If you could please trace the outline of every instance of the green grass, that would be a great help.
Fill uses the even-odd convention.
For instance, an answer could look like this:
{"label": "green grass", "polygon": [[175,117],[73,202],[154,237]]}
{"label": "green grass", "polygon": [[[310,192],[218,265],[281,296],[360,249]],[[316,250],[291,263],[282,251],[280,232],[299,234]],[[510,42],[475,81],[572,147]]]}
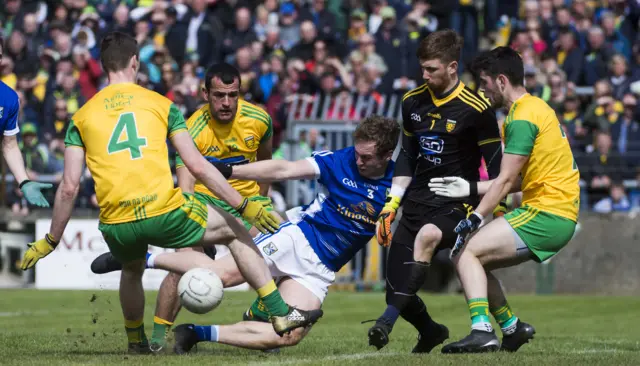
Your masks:
{"label": "green grass", "polygon": [[[457,364],[492,365],[524,364],[535,365],[591,365],[636,364],[640,358],[640,297],[544,296],[511,296],[510,302],[516,314],[537,328],[536,339],[515,354],[442,355],[438,346],[431,355],[416,356],[409,353],[415,343],[416,331],[401,319],[391,335],[391,343],[379,352],[368,346],[366,334],[370,324],[360,324],[361,320],[376,318],[384,308],[384,296],[379,293],[357,293],[331,292],[324,306],[325,316],[299,346],[282,350],[281,355],[266,355],[260,352],[240,349],[217,344],[201,344],[196,354],[180,357],[168,354],[160,356],[126,356],[125,351],[126,341],[117,293],[110,291],[64,291],[2,290],[0,297],[0,364],[28,365],[33,364],[59,365],[82,364],[136,364],[159,363],[172,365],[199,364],[321,364],[452,365]],[[434,318],[450,327],[452,341],[465,336],[469,329],[468,311],[462,297],[421,294]],[[221,307],[206,315],[196,315],[183,311],[177,323],[223,324],[237,321],[255,296],[253,292],[239,293],[228,292]],[[150,336],[156,292],[147,292],[146,330]],[[90,302],[94,293],[98,297]]]}

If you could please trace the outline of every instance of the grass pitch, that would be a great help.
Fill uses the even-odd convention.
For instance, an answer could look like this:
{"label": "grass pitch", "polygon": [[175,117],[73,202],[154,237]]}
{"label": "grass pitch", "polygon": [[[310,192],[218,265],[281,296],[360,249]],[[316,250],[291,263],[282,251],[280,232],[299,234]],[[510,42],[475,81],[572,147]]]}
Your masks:
{"label": "grass pitch", "polygon": [[[380,352],[368,346],[366,334],[372,323],[359,324],[363,320],[376,318],[384,309],[384,296],[380,293],[357,293],[331,292],[324,305],[325,315],[298,347],[283,349],[279,355],[266,355],[258,351],[245,350],[217,344],[199,344],[197,353],[181,357],[170,354],[155,356],[129,356],[125,354],[126,340],[117,292],[111,291],[71,291],[2,290],[0,300],[0,365],[136,364],[193,365],[203,364],[308,365],[378,364],[391,365],[454,365],[462,364],[485,365],[625,365],[640,364],[640,297],[557,296],[510,296],[510,303],[517,316],[537,327],[536,338],[515,354],[441,355],[439,346],[429,355],[410,355],[418,333],[401,319],[391,335],[391,343]],[[434,318],[450,327],[451,342],[468,334],[470,321],[463,296],[421,294]],[[240,293],[227,292],[221,307],[206,315],[195,315],[183,310],[176,323],[223,324],[237,321],[256,295],[252,292]],[[145,318],[148,337],[151,333],[156,292],[148,292]]]}

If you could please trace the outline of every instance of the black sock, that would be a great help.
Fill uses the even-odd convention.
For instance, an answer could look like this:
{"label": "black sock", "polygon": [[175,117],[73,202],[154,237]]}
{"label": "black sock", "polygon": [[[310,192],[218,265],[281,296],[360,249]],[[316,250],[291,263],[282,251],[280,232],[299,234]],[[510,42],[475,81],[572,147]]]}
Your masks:
{"label": "black sock", "polygon": [[419,296],[415,295],[411,299],[401,314],[400,313],[401,317],[411,324],[422,334],[427,334],[429,329],[434,323],[427,310],[426,306]]}
{"label": "black sock", "polygon": [[[401,316],[409,304],[412,302],[415,295],[424,283],[429,264],[426,262],[414,262],[409,265],[411,266],[408,281],[406,288],[406,293],[401,291],[394,292],[393,289],[391,294],[387,294],[387,304],[389,305],[387,309],[392,308],[397,309]],[[394,319],[389,319],[392,320],[389,324],[393,325],[397,317]]]}

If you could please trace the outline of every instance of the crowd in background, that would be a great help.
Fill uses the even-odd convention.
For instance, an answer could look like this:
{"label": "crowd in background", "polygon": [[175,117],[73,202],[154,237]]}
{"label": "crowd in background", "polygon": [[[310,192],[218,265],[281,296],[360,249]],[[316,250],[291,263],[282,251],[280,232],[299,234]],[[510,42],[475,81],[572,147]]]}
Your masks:
{"label": "crowd in background", "polygon": [[[275,157],[286,157],[287,145],[282,143],[293,95],[303,95],[308,100],[351,96],[381,104],[384,96],[400,95],[422,83],[420,67],[414,54],[421,39],[437,29],[454,28],[465,38],[460,69],[461,79],[474,89],[475,83],[465,68],[476,52],[505,44],[519,51],[524,59],[527,90],[548,102],[555,110],[569,138],[585,184],[582,197],[582,207],[602,212],[640,210],[640,196],[631,183],[639,180],[640,124],[637,104],[640,93],[640,39],[637,34],[640,9],[638,0],[524,0],[263,0],[184,0],[162,1],[64,0],[60,1],[4,0],[0,12],[0,28],[4,42],[0,79],[18,92],[20,103],[21,145],[31,180],[47,173],[60,180],[66,128],[72,115],[107,83],[99,61],[99,41],[105,33],[118,30],[134,34],[140,46],[141,71],[138,83],[169,97],[188,118],[203,102],[200,91],[205,68],[215,62],[227,61],[240,69],[242,98],[263,106],[273,119]],[[92,181],[88,173],[78,203],[82,207],[97,207]],[[5,199],[17,215],[29,213],[18,189],[10,189]],[[333,110],[324,117],[336,119],[357,119],[362,116],[352,110]],[[321,147],[323,136],[313,133],[302,152]]]}

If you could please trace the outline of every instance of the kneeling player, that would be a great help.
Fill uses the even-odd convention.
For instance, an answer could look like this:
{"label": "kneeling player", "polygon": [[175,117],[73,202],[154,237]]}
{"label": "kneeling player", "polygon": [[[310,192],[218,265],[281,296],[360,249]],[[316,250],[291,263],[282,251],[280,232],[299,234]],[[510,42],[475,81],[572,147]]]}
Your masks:
{"label": "kneeling player", "polygon": [[[500,304],[502,309],[497,319],[503,331],[502,349],[514,351],[533,337],[534,329],[513,315],[498,281],[490,271],[497,268],[513,266],[529,260],[542,261],[549,259],[566,245],[574,234],[579,206],[579,173],[568,142],[554,111],[542,100],[527,93],[523,85],[523,63],[516,51],[506,47],[499,47],[476,58],[472,70],[478,75],[485,94],[496,108],[504,107],[510,110],[504,125],[505,149],[499,175],[494,181],[477,183],[477,192],[485,196],[469,218],[461,220],[455,229],[458,236],[452,255],[469,304],[473,331],[466,338],[443,347],[442,353],[459,353],[492,351],[500,347],[488,317],[488,303]],[[483,227],[465,244],[467,236],[477,230],[484,216],[488,215],[494,206],[510,192],[522,189],[523,195],[522,206]],[[432,188],[450,196],[457,196],[456,191],[468,182],[458,179],[445,179],[430,183]]]}
{"label": "kneeling player", "polygon": [[[257,236],[255,240],[273,276],[279,279],[278,286],[285,300],[291,302],[301,309],[319,309],[338,270],[349,261],[374,235],[376,217],[383,206],[386,193],[390,186],[394,167],[391,158],[399,137],[399,127],[396,121],[376,116],[364,119],[354,133],[355,146],[333,152],[327,151],[315,153],[312,158],[291,162],[280,160],[263,161],[234,167],[219,164],[219,169],[232,178],[262,181],[316,178],[322,187],[315,200],[303,208],[299,218],[283,224],[275,234]],[[259,320],[228,325],[199,326],[186,323],[175,328],[176,353],[186,353],[199,341],[212,341],[252,349],[269,349],[297,344],[309,331],[301,329],[281,338],[265,323],[269,316],[260,301],[256,300],[245,314],[244,320]],[[152,256],[149,261],[154,267],[181,273],[194,266],[208,268],[219,274],[226,288],[245,282],[230,256],[214,261],[198,252],[179,253],[164,253]]]}

